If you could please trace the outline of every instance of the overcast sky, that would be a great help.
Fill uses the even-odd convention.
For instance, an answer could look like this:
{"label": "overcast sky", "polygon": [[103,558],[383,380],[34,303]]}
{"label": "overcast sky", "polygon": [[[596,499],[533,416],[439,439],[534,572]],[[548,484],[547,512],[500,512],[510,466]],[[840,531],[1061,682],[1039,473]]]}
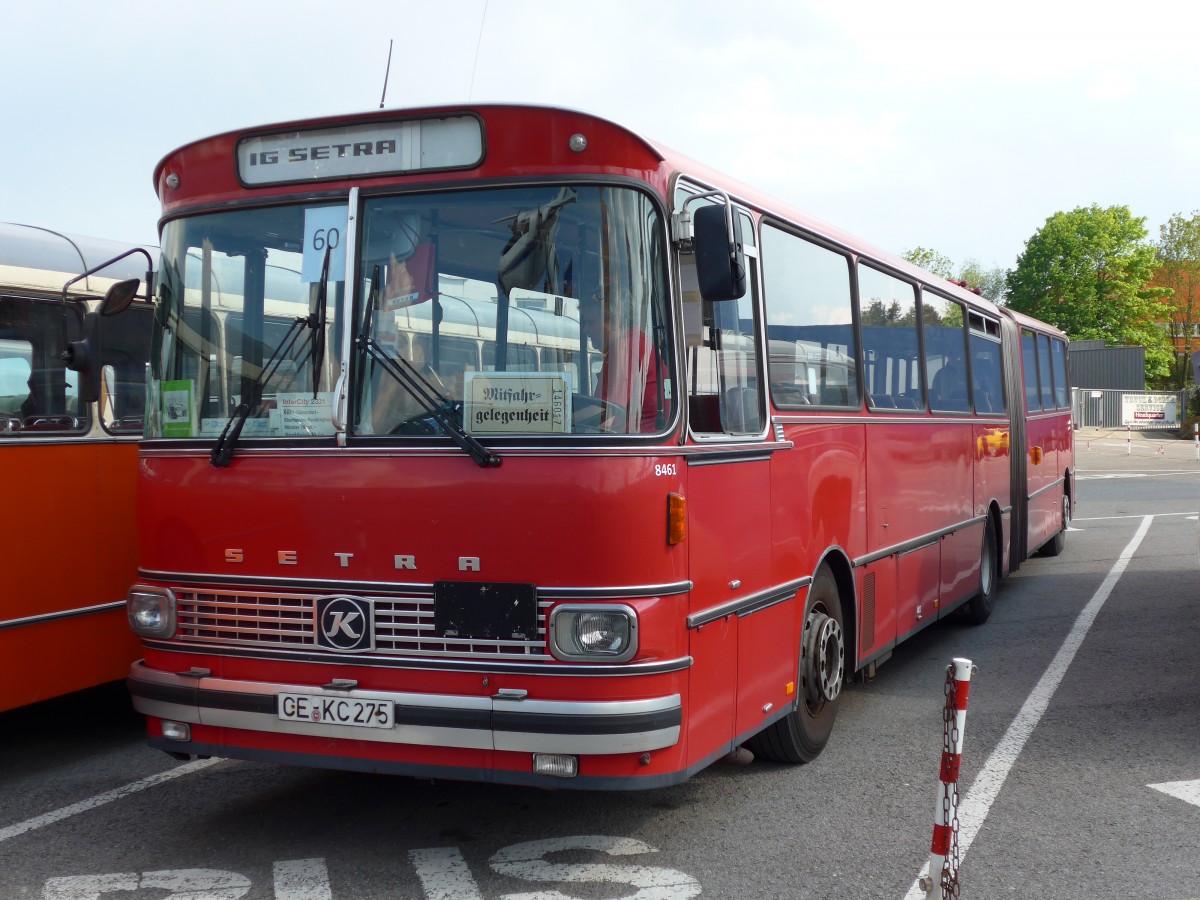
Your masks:
{"label": "overcast sky", "polygon": [[156,243],[159,208],[150,179],[156,162],[180,144],[223,131],[307,116],[371,110],[379,107],[389,39],[395,39],[387,108],[472,101],[532,102],[580,109],[611,118],[895,253],[924,245],[952,259],[1011,269],[1027,240],[1054,212],[1083,206],[1124,204],[1145,220],[1153,240],[1170,214],[1200,209],[1200,4],[1192,0],[954,0],[679,0],[407,0],[138,2],[134,0],[44,0],[5,5],[0,75],[0,219],[136,243]]}

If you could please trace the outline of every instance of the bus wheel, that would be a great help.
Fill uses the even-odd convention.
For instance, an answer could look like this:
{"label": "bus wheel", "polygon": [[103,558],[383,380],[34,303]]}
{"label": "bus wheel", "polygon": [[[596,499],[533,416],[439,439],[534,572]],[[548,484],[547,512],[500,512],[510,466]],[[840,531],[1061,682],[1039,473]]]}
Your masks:
{"label": "bus wheel", "polygon": [[835,721],[844,675],[846,649],[840,599],[835,578],[827,566],[821,566],[808,593],[800,651],[800,683],[797,707],[752,738],[746,745],[755,755],[772,761],[795,764],[809,762],[816,758],[826,745]]}
{"label": "bus wheel", "polygon": [[1070,519],[1070,505],[1068,496],[1065,491],[1062,497],[1061,530],[1048,542],[1043,546],[1042,555],[1049,557],[1055,557],[1061,554],[1065,548],[1066,534]]}
{"label": "bus wheel", "polygon": [[990,617],[998,587],[1000,565],[998,561],[998,540],[993,518],[989,516],[986,524],[981,552],[980,573],[980,592],[968,602],[965,612],[967,620],[974,625],[981,625]]}

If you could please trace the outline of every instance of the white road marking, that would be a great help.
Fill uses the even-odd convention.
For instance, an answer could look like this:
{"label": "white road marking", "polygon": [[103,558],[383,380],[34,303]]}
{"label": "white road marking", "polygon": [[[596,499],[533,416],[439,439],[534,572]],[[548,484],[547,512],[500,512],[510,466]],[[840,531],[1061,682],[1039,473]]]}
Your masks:
{"label": "white road marking", "polygon": [[[1146,516],[1132,539],[1122,552],[1100,586],[1079,615],[1059,650],[977,776],[958,810],[959,827],[958,844],[960,864],[966,856],[973,841],[1025,744],[1042,717],[1067,670],[1096,618],[1148,531],[1155,516]],[[904,900],[923,900],[926,896],[920,885],[920,879],[930,873],[927,861],[906,895]]]}
{"label": "white road marking", "polygon": [[78,802],[51,812],[0,829],[0,843],[34,830],[54,824],[77,814],[89,811],[98,807],[162,783],[191,774],[223,761],[217,757],[203,760],[197,760]]}
{"label": "white road marking", "polygon": [[1095,480],[1133,478],[1156,478],[1200,475],[1200,470],[1190,469],[1192,470],[1152,472],[1105,472],[1097,470],[1077,471],[1076,480]]}
{"label": "white road marking", "polygon": [[276,900],[331,900],[332,896],[328,873],[324,858],[307,859],[275,862],[273,866],[274,896]]}
{"label": "white road marking", "polygon": [[409,850],[409,856],[421,882],[426,900],[482,900],[482,895],[460,850],[456,847]]}
{"label": "white road marking", "polygon": [[1196,806],[1200,807],[1200,779],[1191,781],[1184,781],[1154,784],[1147,785],[1148,787],[1162,792]]}
{"label": "white road marking", "polygon": [[[1130,515],[1123,515],[1099,517],[1072,517],[1072,522],[1100,521],[1132,519],[1144,519],[1146,514],[1132,514]],[[1190,521],[1197,518],[1197,512],[1182,512],[1180,513],[1159,513],[1153,514],[1153,518],[1187,517]]]}

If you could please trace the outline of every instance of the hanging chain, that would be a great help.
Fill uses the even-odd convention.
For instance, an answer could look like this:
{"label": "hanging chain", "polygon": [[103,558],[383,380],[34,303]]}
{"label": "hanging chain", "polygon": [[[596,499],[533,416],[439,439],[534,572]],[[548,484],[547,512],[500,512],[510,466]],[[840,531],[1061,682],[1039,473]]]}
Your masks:
{"label": "hanging chain", "polygon": [[[955,781],[943,784],[943,820],[950,825],[950,845],[940,877],[943,898],[959,898],[958,874],[959,866],[959,826],[958,813],[959,791],[956,772]],[[951,759],[959,745],[958,720],[955,698],[956,690],[953,666],[948,666],[946,672],[944,717],[944,758]]]}

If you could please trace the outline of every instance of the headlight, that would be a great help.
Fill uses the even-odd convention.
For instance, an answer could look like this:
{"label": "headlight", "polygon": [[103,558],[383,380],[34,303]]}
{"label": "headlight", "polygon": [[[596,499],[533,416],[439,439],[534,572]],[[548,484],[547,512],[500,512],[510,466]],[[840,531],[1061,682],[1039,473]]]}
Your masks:
{"label": "headlight", "polygon": [[139,636],[155,638],[169,638],[174,635],[176,626],[175,599],[171,591],[167,589],[140,585],[136,585],[129,590],[127,602],[127,616],[132,631]]}
{"label": "headlight", "polygon": [[602,605],[561,605],[551,612],[549,627],[551,651],[556,658],[567,660],[580,660],[614,662],[623,662],[633,657],[637,650],[637,618],[634,610],[626,606]]}

